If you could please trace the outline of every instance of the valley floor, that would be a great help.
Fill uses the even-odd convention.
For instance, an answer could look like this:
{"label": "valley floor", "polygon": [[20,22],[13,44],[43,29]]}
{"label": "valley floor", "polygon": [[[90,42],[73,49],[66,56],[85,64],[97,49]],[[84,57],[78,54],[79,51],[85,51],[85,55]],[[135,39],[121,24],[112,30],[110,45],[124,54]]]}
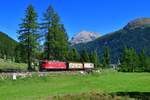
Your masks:
{"label": "valley floor", "polygon": [[34,75],[31,77],[25,78],[21,78],[21,77],[16,80],[13,80],[9,78],[4,80],[0,79],[0,99],[3,100],[50,100],[47,98],[50,98],[54,96],[63,95],[79,94],[86,93],[107,93],[126,92],[150,92],[150,73],[122,73],[114,71],[109,71],[107,70],[100,73],[96,73],[84,75],[78,74],[68,74],[64,73],[54,74],[50,74],[46,76],[40,76]]}

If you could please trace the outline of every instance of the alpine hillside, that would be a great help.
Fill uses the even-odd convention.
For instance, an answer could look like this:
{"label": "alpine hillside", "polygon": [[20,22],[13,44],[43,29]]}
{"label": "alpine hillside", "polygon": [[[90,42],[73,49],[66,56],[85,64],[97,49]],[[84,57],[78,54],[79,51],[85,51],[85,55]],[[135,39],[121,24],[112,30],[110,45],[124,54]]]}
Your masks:
{"label": "alpine hillside", "polygon": [[6,34],[2,32],[0,32],[0,58],[3,58],[8,57],[6,58],[12,57],[10,58],[14,57],[14,54],[15,48],[17,44],[18,43]]}
{"label": "alpine hillside", "polygon": [[139,52],[143,49],[145,49],[147,54],[150,55],[150,18],[138,18],[140,19],[136,19],[128,23],[126,26],[119,30],[115,32],[107,34],[107,35],[102,36],[99,38],[93,41],[89,42],[85,44],[81,43],[74,46],[80,51],[83,51],[81,50],[85,49],[89,52],[97,51],[100,58],[102,58],[103,50],[104,47],[109,47],[110,51],[111,59],[111,63],[116,63],[120,57],[122,52],[125,47],[133,48],[138,52]]}

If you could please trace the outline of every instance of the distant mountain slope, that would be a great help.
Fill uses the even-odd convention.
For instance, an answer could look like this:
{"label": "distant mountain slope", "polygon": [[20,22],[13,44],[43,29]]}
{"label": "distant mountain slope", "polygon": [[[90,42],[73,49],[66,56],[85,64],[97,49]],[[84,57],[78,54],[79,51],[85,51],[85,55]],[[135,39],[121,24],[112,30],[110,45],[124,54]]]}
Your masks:
{"label": "distant mountain slope", "polygon": [[1,58],[5,56],[3,55],[8,56],[13,56],[14,55],[14,51],[15,47],[17,44],[17,42],[4,33],[2,32],[0,32],[0,56]]}
{"label": "distant mountain slope", "polygon": [[130,47],[131,47],[135,48],[137,52],[144,48],[146,49],[148,55],[149,54],[150,56],[150,23],[149,25],[150,19],[146,18],[148,19],[142,18],[144,19],[137,19],[133,21],[128,23],[124,28],[118,31],[114,32],[110,34],[108,34],[97,39],[93,41],[89,42],[85,44],[79,44],[75,46],[79,51],[86,49],[90,52],[97,50],[100,57],[103,53],[103,48],[104,46],[108,46],[110,49],[111,57],[112,62],[117,62],[118,58],[119,58],[122,51],[125,46]]}
{"label": "distant mountain slope", "polygon": [[100,37],[100,34],[93,32],[86,31],[82,31],[78,33],[73,37],[72,36],[71,42],[70,40],[71,45],[75,45],[81,43],[86,43],[94,40],[99,37]]}
{"label": "distant mountain slope", "polygon": [[131,21],[123,28],[128,29],[132,29],[140,27],[143,27],[147,25],[150,25],[150,18],[140,18],[136,19],[132,21]]}

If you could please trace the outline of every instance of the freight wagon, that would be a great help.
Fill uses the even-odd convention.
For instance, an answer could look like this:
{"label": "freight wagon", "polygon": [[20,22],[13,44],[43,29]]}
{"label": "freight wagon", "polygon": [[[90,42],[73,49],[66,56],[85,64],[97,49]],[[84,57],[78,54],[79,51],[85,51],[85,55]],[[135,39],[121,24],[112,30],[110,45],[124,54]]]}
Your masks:
{"label": "freight wagon", "polygon": [[80,70],[85,68],[84,67],[82,63],[74,62],[67,62],[68,69],[71,70],[78,70],[76,69]]}
{"label": "freight wagon", "polygon": [[94,68],[94,64],[92,63],[90,63],[84,62],[83,65],[85,69],[93,69]]}
{"label": "freight wagon", "polygon": [[67,62],[55,61],[51,61],[45,60],[40,62],[40,67],[39,65],[40,69],[39,67],[40,71],[56,70],[67,70],[65,71],[70,70],[90,70],[94,68],[94,64],[93,63],[89,63],[85,62],[84,63],[76,62]]}

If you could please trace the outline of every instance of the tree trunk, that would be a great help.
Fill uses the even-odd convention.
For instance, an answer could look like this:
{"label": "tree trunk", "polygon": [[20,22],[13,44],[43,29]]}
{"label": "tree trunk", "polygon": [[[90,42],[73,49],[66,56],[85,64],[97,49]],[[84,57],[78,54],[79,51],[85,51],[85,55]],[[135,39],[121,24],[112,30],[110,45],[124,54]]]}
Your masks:
{"label": "tree trunk", "polygon": [[28,48],[28,71],[32,71],[31,60],[30,48],[29,50]]}

